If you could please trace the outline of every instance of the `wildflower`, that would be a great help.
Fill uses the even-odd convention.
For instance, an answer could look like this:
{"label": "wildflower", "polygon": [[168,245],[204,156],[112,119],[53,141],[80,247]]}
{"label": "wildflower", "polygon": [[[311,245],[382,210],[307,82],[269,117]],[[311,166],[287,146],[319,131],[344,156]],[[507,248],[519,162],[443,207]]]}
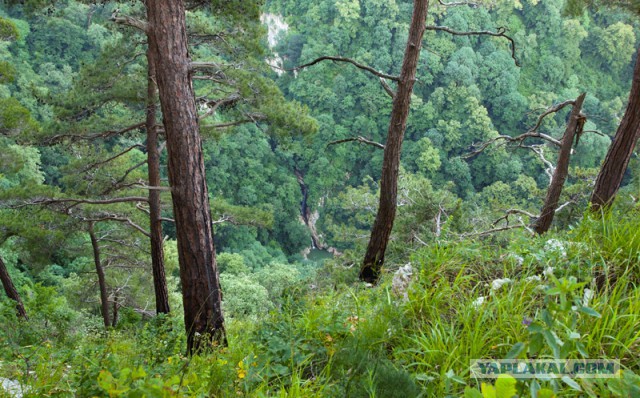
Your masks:
{"label": "wildflower", "polygon": [[583,302],[583,306],[589,306],[589,303],[594,296],[594,291],[590,289],[586,288],[584,290]]}
{"label": "wildflower", "polygon": [[478,308],[485,302],[485,298],[484,296],[480,296],[480,297],[473,301],[472,305],[477,309]]}
{"label": "wildflower", "polygon": [[500,289],[503,285],[508,284],[512,282],[511,279],[507,278],[503,278],[505,279],[497,279],[492,282],[491,286],[491,290],[495,291]]}
{"label": "wildflower", "polygon": [[553,274],[554,270],[554,267],[550,267],[550,266],[543,271],[543,275],[546,277],[549,277],[555,275]]}
{"label": "wildflower", "polygon": [[532,320],[528,318],[524,317],[522,321],[522,325],[529,326],[532,322]]}
{"label": "wildflower", "polygon": [[525,279],[526,282],[538,282],[542,280],[541,276],[539,275],[532,275],[534,276],[530,276]]}

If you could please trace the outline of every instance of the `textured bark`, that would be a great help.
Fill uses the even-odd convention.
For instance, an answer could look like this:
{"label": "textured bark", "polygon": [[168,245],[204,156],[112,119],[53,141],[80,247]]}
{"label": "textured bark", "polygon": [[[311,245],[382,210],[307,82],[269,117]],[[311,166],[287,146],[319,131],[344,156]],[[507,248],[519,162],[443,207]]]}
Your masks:
{"label": "textured bark", "polygon": [[89,231],[88,229],[93,250],[94,262],[98,279],[100,293],[101,307],[101,312],[105,328],[109,328],[111,324],[109,314],[109,306],[105,273],[101,261],[101,254],[98,240],[96,236],[93,223],[89,223]]}
{"label": "textured bark", "polygon": [[[170,313],[170,308],[168,298],[168,291],[165,273],[163,246],[160,191],[152,188],[149,192],[150,226],[150,238],[153,279],[157,313]],[[147,52],[148,68],[148,85],[146,119],[147,141],[147,156],[149,185],[158,188],[161,184],[160,171],[160,159],[158,145],[158,134],[156,124],[156,112],[155,55],[157,51],[155,44],[152,40],[148,40],[149,48]]]}
{"label": "textured bark", "polygon": [[221,303],[222,299],[216,262],[208,192],[206,182],[201,140],[199,132],[196,104],[189,74],[190,61],[187,49],[187,39],[185,23],[185,11],[183,1],[169,0],[146,1],[150,39],[156,43],[156,74],[165,129],[168,154],[168,167],[176,228],[188,353],[192,354],[207,344],[214,342],[225,345],[226,339]]}
{"label": "textured bark", "polygon": [[0,256],[0,279],[6,293],[8,297],[16,302],[16,309],[18,317],[23,319],[28,320],[28,316],[27,315],[23,304],[19,294],[12,281],[5,264],[2,258]]}
{"label": "textured bark", "polygon": [[607,207],[612,203],[619,188],[638,139],[640,135],[640,47],[637,53],[631,88],[626,111],[622,120],[618,128],[613,141],[609,149],[595,184],[594,190],[591,197],[591,210],[598,213],[603,207]]}
{"label": "textured bark", "polygon": [[428,9],[428,0],[414,0],[414,5],[412,19],[397,91],[394,99],[388,132],[385,146],[380,185],[380,196],[378,210],[360,273],[360,279],[370,283],[376,283],[379,277],[380,271],[384,262],[384,256],[395,218],[397,205],[397,188],[401,148],[409,112],[411,95],[416,78],[417,65],[420,53]]}
{"label": "textured bark", "polygon": [[537,234],[544,234],[551,226],[562,190],[567,177],[572,147],[576,133],[581,134],[584,124],[584,120],[581,120],[581,110],[586,94],[582,93],[576,100],[573,106],[563,138],[556,167],[548,189],[546,198],[539,217],[535,222],[534,229]]}

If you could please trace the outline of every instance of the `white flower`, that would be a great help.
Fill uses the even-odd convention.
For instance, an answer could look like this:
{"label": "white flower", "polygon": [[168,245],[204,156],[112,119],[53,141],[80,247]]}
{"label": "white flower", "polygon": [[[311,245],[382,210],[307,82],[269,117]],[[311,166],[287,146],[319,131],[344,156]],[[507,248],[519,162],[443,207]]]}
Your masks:
{"label": "white flower", "polygon": [[543,275],[546,277],[549,277],[555,275],[553,274],[554,270],[554,267],[550,267],[550,266],[543,271]]}
{"label": "white flower", "polygon": [[508,284],[512,282],[511,279],[507,278],[503,278],[505,279],[497,279],[492,282],[491,286],[491,290],[495,291],[500,289],[503,285]]}
{"label": "white flower", "polygon": [[583,306],[587,307],[588,305],[589,307],[589,303],[594,296],[594,291],[588,288],[585,288],[584,291],[583,302]]}
{"label": "white flower", "polygon": [[485,297],[483,296],[481,296],[472,302],[472,304],[476,309],[480,307],[485,301]]}
{"label": "white flower", "polygon": [[518,265],[518,266],[522,266],[524,262],[524,258],[523,257],[516,254],[510,253],[510,257],[515,260]]}
{"label": "white flower", "polygon": [[530,276],[525,279],[526,282],[534,282],[534,281],[538,282],[542,280],[542,277],[539,275],[532,275],[534,276]]}
{"label": "white flower", "polygon": [[563,243],[555,239],[551,239],[546,242],[544,249],[547,251],[554,251],[559,253],[563,256],[561,257],[566,257],[567,253],[566,254],[566,249]]}

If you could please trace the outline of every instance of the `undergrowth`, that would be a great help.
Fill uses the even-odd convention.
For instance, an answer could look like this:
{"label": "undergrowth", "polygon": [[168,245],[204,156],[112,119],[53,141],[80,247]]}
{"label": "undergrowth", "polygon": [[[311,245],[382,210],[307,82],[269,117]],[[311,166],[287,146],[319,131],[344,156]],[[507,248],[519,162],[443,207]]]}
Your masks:
{"label": "undergrowth", "polygon": [[[18,384],[11,393],[26,396],[192,397],[226,396],[271,397],[519,397],[640,396],[640,255],[640,217],[607,214],[586,220],[569,232],[535,238],[514,234],[507,245],[490,240],[443,242],[418,249],[409,258],[414,273],[406,296],[392,287],[390,272],[377,287],[354,284],[307,283],[283,293],[281,306],[262,319],[234,319],[228,323],[229,347],[217,348],[190,358],[186,357],[182,320],[175,315],[148,320],[123,322],[117,330],[103,331],[97,318],[73,313],[66,302],[54,300],[55,291],[40,287],[25,302],[32,315],[28,322],[16,321],[10,301],[0,305],[1,376]],[[620,378],[531,380],[499,379],[498,383],[473,377],[470,371],[471,360],[500,358],[618,359],[621,366]],[[331,275],[330,269],[318,274]]]}

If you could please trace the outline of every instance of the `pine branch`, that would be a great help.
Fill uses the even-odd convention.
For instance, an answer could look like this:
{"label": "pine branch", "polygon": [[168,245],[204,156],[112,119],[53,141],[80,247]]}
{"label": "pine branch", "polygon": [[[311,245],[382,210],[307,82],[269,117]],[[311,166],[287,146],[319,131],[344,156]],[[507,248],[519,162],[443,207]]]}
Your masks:
{"label": "pine branch", "polygon": [[462,36],[487,35],[487,36],[500,37],[507,39],[510,43],[511,51],[511,56],[514,61],[516,66],[521,66],[519,62],[516,57],[516,50],[515,41],[511,37],[506,34],[506,28],[502,27],[498,27],[496,32],[486,31],[457,31],[447,27],[443,26],[427,26],[425,30],[438,31],[442,31],[453,35]]}

